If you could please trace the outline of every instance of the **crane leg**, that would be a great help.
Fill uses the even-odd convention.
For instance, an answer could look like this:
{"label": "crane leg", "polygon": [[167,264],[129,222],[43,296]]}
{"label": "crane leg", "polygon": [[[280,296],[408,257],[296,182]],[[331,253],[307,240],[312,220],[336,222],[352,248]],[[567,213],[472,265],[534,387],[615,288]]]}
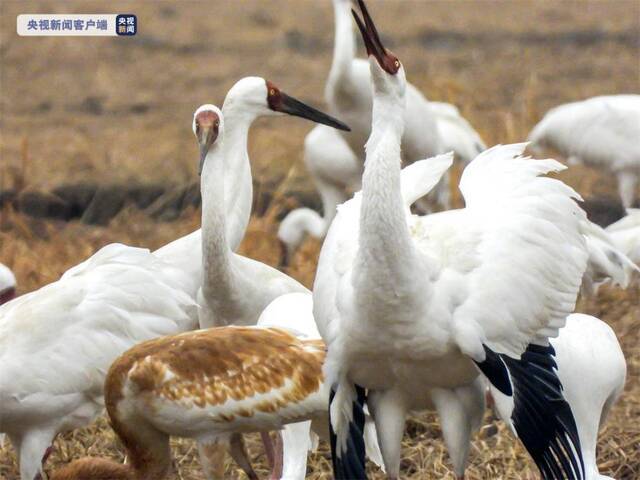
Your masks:
{"label": "crane leg", "polygon": [[284,455],[283,446],[283,439],[282,434],[279,430],[276,434],[276,438],[274,448],[274,462],[271,473],[270,480],[278,480],[282,477],[283,471],[283,453]]}
{"label": "crane leg", "polygon": [[262,431],[264,432],[260,432],[260,436],[263,443],[268,464],[270,469],[273,470],[275,463],[274,445],[271,437],[270,432]]}
{"label": "crane leg", "polygon": [[378,441],[387,474],[389,480],[397,480],[399,477],[400,463],[401,443],[405,425],[406,415],[406,409],[402,398],[394,391],[390,390],[388,391],[370,391],[367,403],[375,423],[378,437]]}
{"label": "crane leg", "polygon": [[468,386],[460,387],[453,389],[434,389],[432,393],[432,400],[438,411],[444,439],[453,465],[455,475],[459,479],[463,479],[467,463],[472,433],[480,426],[485,407],[484,388],[478,377],[477,381]]}
{"label": "crane leg", "polygon": [[[311,444],[310,439],[312,422],[309,420],[303,422],[287,424],[280,433],[282,438],[283,451],[283,463],[282,472],[273,472],[270,480],[276,480],[281,478],[290,479],[298,479],[302,480],[306,477],[308,451]],[[285,457],[288,461],[284,461]]]}
{"label": "crane leg", "polygon": [[246,474],[250,480],[258,480],[258,476],[253,469],[246,450],[242,434],[236,433],[231,435],[230,442],[230,451],[231,455],[234,460]]}
{"label": "crane leg", "polygon": [[30,431],[21,436],[16,436],[10,435],[9,437],[18,454],[21,478],[28,479],[46,478],[43,468],[43,464],[47,457],[56,434],[55,430],[47,429]]}

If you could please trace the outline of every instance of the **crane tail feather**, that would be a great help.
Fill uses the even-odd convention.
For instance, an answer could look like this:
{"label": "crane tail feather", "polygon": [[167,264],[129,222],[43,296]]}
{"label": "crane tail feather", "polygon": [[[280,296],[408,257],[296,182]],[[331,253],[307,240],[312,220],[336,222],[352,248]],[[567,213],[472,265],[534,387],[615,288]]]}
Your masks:
{"label": "crane tail feather", "polygon": [[[345,441],[338,442],[339,432],[334,431],[332,419],[329,420],[330,434],[330,441],[334,474],[335,480],[366,480],[367,477],[365,467],[365,443],[364,439],[365,419],[365,414],[364,407],[366,403],[366,394],[365,389],[357,385],[354,385],[356,394],[351,406],[351,419],[348,420],[348,435]],[[332,387],[330,394],[329,411],[332,411],[331,404],[334,400],[336,395],[336,390]]]}
{"label": "crane tail feather", "polygon": [[513,396],[514,406],[511,417],[511,421],[518,436],[540,470],[543,479],[548,480],[562,479],[581,480],[585,478],[584,465],[576,423],[571,408],[562,393],[563,388],[556,371],[555,352],[551,345],[545,346],[530,344],[518,361],[504,354],[497,354],[485,345],[486,359],[482,362],[476,362],[477,366],[493,385],[504,394]]}

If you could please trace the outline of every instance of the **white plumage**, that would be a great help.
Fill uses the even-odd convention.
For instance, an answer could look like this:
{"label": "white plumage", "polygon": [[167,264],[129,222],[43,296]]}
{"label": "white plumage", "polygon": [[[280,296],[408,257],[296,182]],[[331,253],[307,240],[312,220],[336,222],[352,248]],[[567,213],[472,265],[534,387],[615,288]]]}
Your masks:
{"label": "white plumage", "polygon": [[[464,471],[471,434],[479,428],[484,410],[484,397],[482,384],[474,381],[470,386],[453,391],[429,391],[429,398],[436,397],[432,406],[439,411],[448,449],[454,465],[457,471]],[[272,302],[262,314],[258,323],[260,325],[283,328],[302,338],[319,336],[312,310],[313,306],[310,294],[295,293],[281,296]],[[404,168],[401,173],[401,185],[403,201],[407,208],[438,182],[440,171],[452,163],[452,154],[447,154],[435,158],[418,161]],[[300,472],[306,471],[306,451],[300,445],[307,445],[305,437],[310,425],[291,424],[285,427],[282,433],[284,444],[284,463],[283,478],[300,478]],[[365,441],[367,448],[367,456],[384,469],[381,457],[373,447],[380,448],[370,440],[374,425],[368,421],[365,425]]]}
{"label": "white plumage", "polygon": [[[201,286],[203,273],[213,266],[221,276],[228,272],[218,263],[202,262],[202,232],[196,231],[165,246],[153,254],[146,250],[116,244],[105,247],[92,257],[66,272],[59,281],[7,304],[0,311],[0,369],[2,404],[0,431],[6,432],[19,451],[22,476],[31,480],[41,469],[40,461],[57,432],[82,426],[92,420],[102,409],[102,384],[106,370],[115,357],[136,343],[162,335],[172,334],[197,327],[196,293]],[[239,147],[220,157],[221,164],[230,164],[230,174],[222,167],[212,174],[216,180],[203,185],[203,216],[217,215],[225,219],[220,231],[213,232],[225,241],[217,243],[229,252],[239,244],[247,224],[251,205],[251,174],[245,145],[251,119],[237,123],[228,135],[228,142]],[[239,305],[250,310],[250,319],[228,310],[223,312],[241,323],[255,323],[261,310],[280,293],[305,289],[294,280],[267,266],[241,256],[235,265],[239,274],[234,277],[236,290],[227,291],[223,307]],[[252,102],[241,91],[238,96],[228,95],[226,104],[231,116],[247,116],[242,100]],[[244,302],[241,279],[247,282],[261,282],[258,296]],[[263,79],[248,78],[237,87],[260,84],[261,104],[266,104],[267,86]],[[22,383],[13,381],[26,363],[34,365],[30,376]],[[205,193],[212,188],[211,184],[220,186],[214,209],[206,207],[213,197]],[[211,254],[211,237],[204,236],[204,251]],[[336,122],[328,117],[320,117],[323,121]]]}
{"label": "white plumage", "polygon": [[[459,185],[467,208],[419,217],[410,214],[401,191],[400,156],[406,81],[401,63],[383,47],[361,0],[365,24],[359,23],[369,53],[374,92],[372,132],[368,142],[362,192],[340,207],[322,248],[314,288],[314,316],[328,348],[325,373],[337,392],[330,408],[331,423],[337,435],[334,462],[337,477],[358,476],[361,465],[353,459],[352,424],[358,423],[357,408],[364,401],[362,388],[368,389],[367,403],[374,417],[384,462],[391,478],[397,478],[400,462],[400,443],[407,411],[431,407],[432,390],[451,391],[474,384],[480,374],[475,365],[506,391],[513,391],[518,403],[527,397],[517,384],[538,378],[516,370],[529,368],[539,350],[544,351],[548,336],[555,336],[574,307],[587,257],[579,223],[586,217],[575,201],[580,196],[562,182],[541,175],[565,168],[554,160],[533,160],[522,156],[525,144],[500,146],[485,151],[466,167]],[[553,434],[530,431],[535,439],[521,437],[526,447],[537,441],[546,447],[531,453],[539,464],[550,459],[552,444],[562,438],[575,445],[573,418],[563,401],[556,410],[546,412]],[[425,185],[425,193],[446,172],[452,158],[430,160],[432,181]],[[580,471],[579,458],[568,452],[567,461]],[[518,411],[518,420],[527,421],[526,413]],[[469,429],[470,419],[459,423]]]}
{"label": "white plumage", "polygon": [[570,163],[578,162],[606,169],[617,177],[620,196],[625,207],[630,207],[634,201],[635,190],[640,172],[640,101],[640,95],[613,95],[594,97],[586,100],[569,103],[551,109],[530,133],[529,140],[533,142],[533,148],[551,147],[569,158]]}
{"label": "white plumage", "polygon": [[313,315],[313,299],[310,292],[297,292],[283,295],[273,300],[261,313],[257,323],[260,326],[278,328],[284,329],[299,338],[308,339],[321,339]]}
{"label": "white plumage", "polygon": [[[307,234],[316,239],[323,239],[336,212],[336,206],[347,200],[347,192],[350,188],[360,189],[362,163],[355,155],[340,133],[334,129],[321,125],[314,128],[305,139],[304,160],[322,200],[323,216],[308,208],[299,208],[292,211],[283,219],[278,228],[278,237],[285,245],[288,265],[292,255],[302,243]],[[442,146],[442,151],[453,151],[457,159],[466,164],[487,148],[482,139],[455,106],[447,103],[431,101],[430,105],[434,113]]]}
{"label": "white plumage", "polygon": [[[245,169],[244,164],[248,169],[247,135],[252,122],[259,116],[281,115],[285,112],[345,129],[344,125],[288,96],[271,83],[259,77],[247,77],[238,81],[228,92],[222,111],[212,105],[201,106],[194,114],[193,129],[201,148],[202,238],[203,285],[197,297],[200,307],[200,326],[205,327],[228,325],[255,325],[261,312],[274,299],[283,294],[293,292],[307,292],[306,288],[289,276],[265,264],[234,253],[232,244],[227,237],[228,212],[225,207],[226,198],[235,195],[234,191],[226,191],[227,168],[234,172],[242,165],[242,177],[251,180],[251,171]],[[211,114],[217,116],[216,133],[220,138],[207,145],[204,133],[210,134],[213,125],[204,126],[198,117]]]}
{"label": "white plumage", "polygon": [[260,313],[270,301],[279,295],[304,288],[291,278],[266,265],[234,253],[231,241],[227,235],[228,210],[224,207],[227,198],[234,197],[234,191],[228,191],[226,179],[228,175],[237,176],[240,168],[243,178],[248,178],[247,185],[251,184],[251,174],[247,151],[247,135],[252,122],[257,116],[271,112],[267,105],[267,87],[264,80],[256,77],[247,77],[237,82],[227,94],[223,110],[229,114],[228,120],[216,106],[206,105],[199,108],[194,115],[193,131],[196,136],[196,116],[202,112],[212,111],[219,115],[220,125],[220,138],[212,144],[202,167],[201,178],[202,210],[202,265],[203,283],[197,297],[200,308],[200,326],[204,328],[231,324],[244,325],[255,325]]}
{"label": "white plumage", "polygon": [[[511,321],[517,327],[495,345],[501,351],[517,356],[540,329],[556,330],[563,325],[564,319],[556,314],[550,323],[542,314],[524,315],[530,302],[521,303],[515,298],[501,306],[505,314],[496,315],[492,308],[501,303],[493,303],[502,288],[511,285],[516,290],[527,291],[539,301],[558,304],[554,309],[565,311],[574,307],[578,279],[586,261],[584,241],[579,234],[578,219],[584,219],[584,214],[573,200],[579,195],[559,181],[536,176],[547,172],[563,170],[564,166],[553,160],[533,160],[520,156],[526,144],[494,147],[481,155],[465,169],[460,185],[467,208],[419,217],[403,211],[412,240],[427,265],[435,270],[428,276],[437,279],[435,297],[451,298],[463,317],[467,310],[475,313],[460,328],[461,341],[475,329],[484,329],[488,341],[502,329],[512,329]],[[360,230],[361,206],[365,190],[340,207],[323,248],[315,288],[324,289],[325,275],[337,280],[331,289],[337,296],[350,295],[350,291],[336,292],[358,253],[358,237],[363,244]],[[334,309],[333,302],[317,307],[318,317],[329,319],[328,323],[318,320],[321,333],[329,340],[340,333],[342,315],[325,311]],[[435,180],[450,166],[452,159],[448,155],[426,161]],[[470,337],[461,347],[469,354],[480,353],[479,344]],[[552,272],[548,269],[563,257],[568,268]],[[384,281],[370,295],[387,292],[388,281]],[[469,283],[476,284],[478,288],[455,289]],[[552,238],[557,240],[556,249],[549,249],[546,242],[553,243]],[[483,273],[496,281],[482,282]],[[508,256],[510,244],[518,256]],[[532,226],[525,232],[523,227],[527,222]],[[434,327],[443,323],[444,319],[435,323]]]}
{"label": "white plumage", "polygon": [[66,272],[58,281],[22,296],[0,307],[0,431],[5,432],[19,453],[21,478],[32,480],[41,469],[41,459],[57,433],[86,425],[103,410],[103,382],[108,367],[117,356],[138,342],[159,336],[197,328],[197,314],[195,300],[187,291],[193,291],[192,279],[181,270],[146,250],[112,243],[104,247],[87,260]]}
{"label": "white plumage", "polygon": [[[552,263],[539,264],[540,251],[533,252],[520,264],[505,252],[524,246],[550,227],[541,222],[529,238],[513,239],[515,246],[509,247],[505,242],[502,249],[497,247],[492,260],[481,261],[477,255],[487,247],[475,243],[489,233],[478,225],[488,218],[475,209],[464,216],[463,211],[444,212],[423,217],[408,217],[411,234],[424,242],[419,249],[440,255],[439,264],[429,277],[440,279],[432,292],[418,290],[415,294],[434,304],[434,321],[423,324],[423,330],[415,330],[401,320],[396,322],[399,310],[407,308],[407,318],[411,318],[416,310],[427,308],[407,301],[407,285],[390,279],[388,284],[382,276],[389,273],[388,266],[381,272],[377,283],[370,286],[371,294],[362,303],[372,302],[370,312],[383,308],[374,301],[391,290],[397,300],[384,309],[375,325],[352,324],[345,328],[343,313],[352,309],[344,292],[353,295],[352,284],[355,272],[348,272],[348,266],[352,261],[357,239],[359,201],[362,196],[357,196],[341,207],[322,250],[313,296],[325,295],[331,289],[330,295],[319,297],[315,318],[330,318],[328,326],[318,321],[320,328],[326,327],[328,336],[323,337],[329,344],[328,370],[332,367],[338,371],[344,363],[344,357],[332,362],[332,345],[349,350],[348,356],[354,355],[352,350],[374,352],[375,361],[367,356],[358,363],[371,374],[372,385],[384,390],[391,385],[406,385],[400,399],[396,400],[407,411],[434,407],[439,411],[446,443],[457,474],[461,475],[464,470],[470,437],[479,425],[482,409],[481,388],[472,382],[475,372],[452,358],[450,353],[445,354],[443,359],[423,367],[435,352],[427,349],[432,345],[454,340],[452,336],[459,335],[462,340],[475,325],[465,322],[461,325],[453,324],[453,332],[444,332],[445,327],[438,319],[447,317],[446,304],[457,305],[458,314],[449,318],[473,319],[468,312],[484,315],[485,336],[501,328],[493,318],[504,319],[503,332],[515,333],[518,318],[527,314],[518,308],[526,308],[527,297],[531,294],[541,297],[556,296],[550,300],[559,303],[563,312],[574,307],[577,284],[566,290],[562,285],[567,278],[560,278],[552,287],[542,291],[539,286],[554,282]],[[439,173],[450,165],[452,158],[444,156],[416,163],[402,170],[402,179],[415,179],[414,187],[422,185],[428,188],[437,182]],[[512,159],[508,147],[499,147],[503,149],[502,169],[507,162],[530,164],[530,174],[535,174],[537,161]],[[377,362],[387,363],[395,344],[401,357],[393,357],[404,367],[393,366],[389,372]],[[424,167],[424,173],[429,172],[433,177],[431,182],[404,172],[413,167]],[[519,279],[518,269],[525,271],[537,264],[543,276]],[[574,247],[568,249],[568,255],[574,255],[576,264],[582,264],[584,255],[574,244],[580,245],[579,238],[573,237]],[[420,195],[420,190],[410,195],[408,182],[402,181],[402,191],[405,203]],[[335,239],[332,232],[342,225],[351,231],[340,240]],[[497,297],[496,287],[515,290],[504,299]],[[514,235],[500,229],[493,237],[501,244],[500,238]],[[463,223],[477,215],[479,223],[472,222],[462,231],[458,230]],[[461,281],[463,274],[472,271],[478,280]],[[398,375],[387,385],[379,384],[380,379],[388,379],[392,372]],[[502,352],[509,352],[509,342],[493,347]],[[325,266],[326,256],[335,254],[333,266]],[[555,262],[562,261],[557,251],[548,256]],[[503,212],[495,211],[496,220],[501,219],[508,223],[502,216]],[[522,205],[532,202],[535,193],[528,199],[522,199]],[[444,336],[438,342],[432,341],[433,334]],[[546,249],[545,240],[540,239],[538,248]],[[580,267],[576,267],[572,276],[579,278]],[[561,232],[548,232],[557,234],[558,242],[565,235]],[[389,340],[388,323],[395,335]],[[510,147],[521,153],[524,145]],[[334,302],[321,303],[334,294]],[[560,168],[558,164],[551,162],[546,167]],[[523,189],[523,185],[514,184],[514,191]],[[452,388],[458,382],[467,389]],[[482,275],[495,280],[482,282]],[[499,268],[491,269],[491,262],[499,264]],[[335,305],[344,305],[343,309],[335,311]],[[495,207],[501,203],[497,198],[491,207]],[[330,343],[332,334],[336,334],[335,343]],[[492,298],[487,304],[482,303],[483,298]],[[557,319],[553,322],[559,327],[563,323]],[[456,327],[469,330],[456,333]],[[495,310],[502,305],[503,309],[498,315]],[[522,213],[514,212],[512,218],[517,218]],[[505,269],[511,265],[513,269],[510,274]],[[349,338],[345,345],[341,340],[345,336]],[[478,291],[478,295],[471,295],[472,290]],[[461,395],[457,404],[455,394]],[[571,204],[565,203],[565,207],[574,208]],[[427,257],[425,263],[435,259]],[[486,174],[492,177],[496,172]],[[563,195],[556,195],[560,201]],[[511,198],[505,204],[513,203]],[[334,373],[327,370],[327,376]]]}
{"label": "white plumage", "polygon": [[456,159],[466,164],[487,148],[479,134],[460,113],[457,107],[451,104],[442,102],[430,101],[430,106],[435,115],[437,125],[439,134],[442,144],[443,151],[452,151],[456,154]]}
{"label": "white plumage", "polygon": [[[265,264],[234,253],[227,236],[228,212],[225,208],[226,197],[235,193],[226,191],[227,168],[233,172],[243,165],[248,165],[247,142],[248,131],[254,119],[260,116],[286,114],[299,116],[341,128],[348,128],[334,119],[305,105],[282,92],[272,83],[258,77],[247,77],[237,82],[228,92],[222,111],[213,105],[204,105],[198,108],[194,114],[192,127],[200,148],[200,164],[202,203],[202,263],[203,281],[198,296],[200,327],[210,327],[232,325],[255,325],[260,314],[272,300],[284,294],[294,292],[309,292],[306,288],[289,276]],[[208,447],[200,443],[201,462],[206,469],[206,458],[202,453]],[[242,177],[251,180],[250,168],[242,171]],[[265,445],[271,443],[264,434]]]}
{"label": "white plumage", "polygon": [[[550,179],[539,179],[539,190],[524,187],[536,174],[562,167],[554,161],[539,162],[513,157],[523,150],[524,145],[493,148],[468,166],[461,185],[469,209],[433,214],[423,218],[406,215],[410,230],[423,259],[414,261],[416,265],[429,265],[434,271],[422,275],[433,282],[430,287],[409,271],[393,271],[391,264],[381,265],[378,272],[362,290],[362,298],[356,298],[354,279],[365,280],[357,267],[381,258],[379,249],[360,264],[355,263],[358,238],[359,195],[341,207],[323,247],[314,288],[315,312],[319,327],[329,347],[326,375],[337,380],[354,364],[361,368],[350,379],[369,388],[387,391],[401,385],[402,423],[406,410],[431,408],[429,390],[469,384],[477,374],[472,366],[447,349],[446,344],[453,342],[472,358],[482,359],[481,344],[483,340],[493,349],[519,357],[524,346],[538,337],[553,335],[563,324],[562,315],[573,309],[581,271],[584,267],[584,245],[575,233],[577,225],[562,231],[551,222],[575,222],[574,216],[581,215],[571,199],[572,191]],[[507,178],[513,181],[512,195],[484,200],[483,181],[491,177],[494,185],[508,186]],[[440,169],[449,167],[443,157],[444,166],[428,159],[436,182]],[[412,326],[415,312],[424,309],[429,319]],[[508,171],[512,163],[530,175],[517,182],[518,171]],[[531,307],[537,303],[545,304],[554,317],[549,319],[544,311]],[[552,206],[563,203],[564,218],[557,218]],[[356,304],[368,312],[354,318]],[[553,269],[562,262],[568,263],[566,271]],[[509,257],[507,251],[520,251],[520,258]],[[395,245],[385,245],[387,251],[402,251]],[[555,251],[545,243],[558,241]],[[476,164],[486,172],[470,170]],[[535,199],[543,191],[541,202]],[[371,317],[380,319],[364,323]],[[449,446],[452,456],[456,447]],[[524,319],[535,320],[526,325]],[[518,199],[523,190],[528,192]]]}

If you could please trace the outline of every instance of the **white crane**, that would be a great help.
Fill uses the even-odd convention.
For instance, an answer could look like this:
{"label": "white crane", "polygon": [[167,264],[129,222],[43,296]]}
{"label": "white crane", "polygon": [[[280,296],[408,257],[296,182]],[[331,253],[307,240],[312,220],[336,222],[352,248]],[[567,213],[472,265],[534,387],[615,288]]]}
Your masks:
{"label": "white crane", "polygon": [[[347,190],[359,190],[365,155],[364,145],[371,132],[371,110],[373,99],[371,87],[371,77],[367,61],[356,57],[356,41],[351,22],[351,0],[333,0],[335,25],[333,59],[325,90],[325,98],[332,114],[345,121],[351,128],[350,132],[337,132],[318,125],[307,135],[304,145],[304,163],[322,199],[323,211],[322,217],[307,209],[291,211],[283,221],[278,235],[284,243],[290,256],[307,233],[318,238],[323,238],[334,215],[336,206],[347,199]],[[442,108],[434,109],[422,93],[409,83],[407,89],[407,107],[404,113],[405,128],[402,140],[402,159],[408,163],[446,151],[440,136],[442,129],[448,140],[452,140],[451,128],[468,133],[468,125],[457,112],[455,121],[451,115],[451,108],[445,115]],[[444,178],[437,190],[436,202],[445,208],[449,208],[448,178]],[[462,150],[466,139],[454,139],[455,151]],[[337,136],[342,136],[347,145],[339,140]],[[452,128],[452,121],[458,126]]]}
{"label": "white crane", "polygon": [[[555,351],[555,360],[557,364],[557,375],[562,383],[564,396],[570,405],[575,418],[585,466],[585,480],[613,480],[609,477],[599,474],[596,459],[596,452],[598,432],[603,425],[610,410],[622,393],[626,376],[626,362],[619,343],[613,330],[604,322],[592,316],[576,313],[568,316],[565,327],[561,329],[557,338],[549,339]],[[498,415],[513,429],[512,420],[513,400],[491,387],[491,392]],[[588,372],[588,381],[585,382],[585,372]]]}
{"label": "white crane", "polygon": [[568,157],[570,163],[580,163],[606,169],[617,176],[619,193],[623,204],[626,208],[631,207],[634,200],[636,187],[640,173],[640,101],[640,95],[612,95],[595,97],[558,106],[548,111],[540,122],[534,127],[529,136],[535,152],[545,147],[551,147]]}
{"label": "white crane", "polygon": [[8,267],[1,263],[0,264],[0,305],[7,302],[11,300],[15,297],[16,293],[16,280],[15,276],[12,271]]}
{"label": "white crane", "polygon": [[[235,84],[227,94],[222,111],[213,105],[204,105],[198,108],[194,114],[192,127],[200,148],[200,164],[202,203],[202,255],[203,283],[198,295],[200,326],[204,328],[208,327],[230,325],[255,325],[261,313],[271,301],[283,294],[295,292],[309,292],[299,282],[270,266],[235,253],[227,238],[227,212],[225,208],[225,198],[234,192],[225,192],[227,168],[235,169],[247,159],[247,133],[254,119],[262,115],[294,115],[347,130],[346,125],[310,107],[280,91],[274,84],[259,77],[246,77]],[[270,458],[272,447],[268,436],[262,435]],[[251,179],[250,169],[242,173],[242,177]],[[228,123],[223,111],[229,112],[231,119]],[[206,450],[208,446],[200,445],[200,452]]]}
{"label": "white crane", "polygon": [[[439,405],[442,415],[443,429],[447,432],[460,431],[465,428],[464,432],[466,436],[460,438],[450,445],[452,460],[457,471],[463,472],[468,454],[468,446],[471,435],[480,426],[484,409],[484,396],[482,382],[474,382],[469,388],[458,390],[457,395],[464,399],[463,403],[466,410],[463,419],[459,416],[446,414],[447,402],[443,400]],[[313,305],[311,293],[293,293],[276,298],[264,311],[257,324],[261,325],[284,328],[297,335],[313,338],[315,334],[319,336],[313,315]],[[404,168],[401,173],[401,188],[404,204],[408,208],[428,190],[436,184],[438,179],[432,174],[432,163],[437,162],[449,162],[451,155],[433,159],[420,160]],[[290,425],[283,430],[284,448],[284,467],[282,479],[300,478],[301,473],[306,471],[306,444],[305,437],[311,426]],[[373,459],[377,458],[376,454],[367,450],[367,456]],[[457,426],[461,420],[470,427]],[[459,444],[463,448],[456,448]]]}
{"label": "white crane", "polygon": [[[339,208],[321,252],[313,293],[314,316],[328,349],[324,372],[335,393],[330,405],[334,470],[337,478],[363,478],[365,474],[361,436],[363,403],[368,405],[375,422],[381,451],[389,478],[399,478],[400,446],[407,411],[446,404],[448,415],[465,416],[465,403],[459,399],[456,407],[454,393],[478,380],[481,372],[497,388],[514,398],[515,406],[511,417],[519,437],[547,479],[560,472],[570,478],[583,478],[583,467],[575,421],[550,363],[552,356],[547,337],[555,335],[574,307],[587,257],[579,223],[586,217],[573,199],[580,198],[568,185],[541,175],[564,167],[553,159],[536,161],[521,156],[525,144],[495,147],[482,153],[465,169],[460,185],[467,208],[420,217],[412,215],[403,203],[400,178],[400,144],[403,128],[406,82],[401,62],[384,48],[363,2],[359,0],[365,24],[354,14],[368,50],[374,93],[372,133],[368,141],[362,193]],[[431,159],[434,184],[452,163],[450,158]]]}
{"label": "white crane", "polygon": [[[205,327],[228,325],[255,325],[260,314],[273,299],[285,293],[309,291],[292,278],[272,267],[234,253],[227,239],[227,213],[224,207],[224,198],[234,193],[225,191],[225,170],[230,163],[229,157],[236,156],[246,157],[246,134],[253,120],[260,115],[294,115],[343,129],[349,129],[344,124],[306,105],[281,91],[274,84],[259,77],[248,77],[237,82],[228,94],[222,111],[212,105],[203,105],[194,113],[193,130],[199,144],[202,200],[202,240],[203,284],[197,298],[200,306],[200,326]],[[231,121],[227,122],[223,112],[232,110],[234,114]],[[245,132],[241,137],[238,131]]]}
{"label": "white crane", "polygon": [[103,410],[103,384],[106,372],[113,359],[136,343],[147,339],[197,328],[197,307],[192,296],[195,292],[194,281],[188,274],[145,249],[135,248],[119,244],[112,244],[104,247],[87,260],[69,270],[57,281],[0,306],[0,432],[5,432],[18,453],[21,479],[32,480],[42,471],[42,460],[57,433],[87,425]]}
{"label": "white crane", "polygon": [[635,263],[640,265],[640,209],[627,209],[627,215],[618,221],[610,225],[605,229],[616,246]]}

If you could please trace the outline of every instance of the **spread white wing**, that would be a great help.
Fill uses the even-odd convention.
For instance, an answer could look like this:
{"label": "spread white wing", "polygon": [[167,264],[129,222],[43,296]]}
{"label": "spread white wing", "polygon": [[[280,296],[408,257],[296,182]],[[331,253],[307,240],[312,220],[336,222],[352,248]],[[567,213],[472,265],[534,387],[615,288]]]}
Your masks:
{"label": "spread white wing", "polygon": [[565,169],[561,164],[553,160],[535,160],[521,156],[526,144],[495,146],[481,154],[464,170],[460,185],[466,204],[464,209],[421,217],[414,226],[414,237],[419,248],[439,269],[434,286],[434,298],[443,303],[434,306],[450,311],[453,336],[462,350],[473,358],[482,358],[482,342],[496,351],[518,357],[531,341],[546,342],[547,336],[555,336],[574,306],[587,258],[584,238],[580,232],[580,224],[586,217],[574,200],[579,198],[578,194],[562,182],[541,175]]}

